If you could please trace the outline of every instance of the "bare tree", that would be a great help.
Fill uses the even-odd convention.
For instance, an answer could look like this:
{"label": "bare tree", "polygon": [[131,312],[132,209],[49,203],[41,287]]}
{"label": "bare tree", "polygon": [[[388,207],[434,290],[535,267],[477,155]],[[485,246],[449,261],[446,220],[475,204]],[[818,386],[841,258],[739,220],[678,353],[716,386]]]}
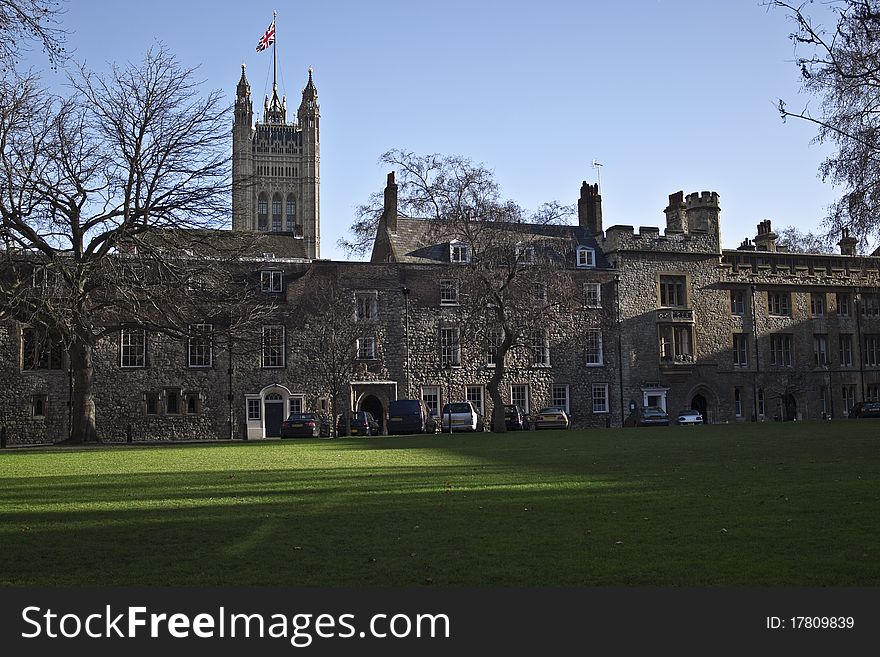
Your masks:
{"label": "bare tree", "polygon": [[833,242],[829,234],[810,231],[802,231],[795,226],[787,226],[777,231],[778,237],[778,243],[787,247],[789,251],[803,253],[813,253],[817,254],[826,253],[834,253]]}
{"label": "bare tree", "polygon": [[299,354],[308,365],[319,389],[327,392],[330,400],[330,409],[334,432],[336,429],[336,418],[339,413],[344,413],[346,431],[350,434],[349,403],[339,403],[354,374],[357,340],[364,338],[364,327],[357,319],[351,291],[342,289],[334,280],[327,279],[312,283],[307,294],[300,295],[293,316],[298,318],[301,340]]}
{"label": "bare tree", "polygon": [[819,128],[815,141],[835,145],[836,152],[820,165],[821,178],[844,188],[843,196],[831,206],[827,220],[830,232],[839,235],[844,226],[860,240],[862,248],[880,235],[880,225],[877,221],[880,199],[880,116],[877,110],[880,105],[880,2],[876,0],[830,0],[824,3],[808,3],[796,4],[780,0],[766,3],[786,12],[795,23],[795,30],[790,36],[796,47],[798,55],[796,63],[801,74],[804,90],[822,100],[816,113],[808,107],[793,112],[783,99],[777,105],[783,119],[794,118],[815,124]]}
{"label": "bare tree", "polygon": [[61,344],[68,353],[73,379],[71,440],[86,441],[96,437],[92,355],[99,340],[125,327],[133,335],[135,351],[144,330],[187,336],[191,324],[210,324],[233,332],[263,311],[250,300],[236,264],[239,254],[204,229],[219,225],[228,213],[229,112],[217,91],[201,96],[191,70],[185,68],[162,47],[148,53],[141,64],[115,68],[104,76],[81,70],[71,76],[72,96],[63,99],[41,92],[34,83],[2,86],[0,122],[0,267],[0,314],[36,329],[45,341]]}
{"label": "bare tree", "polygon": [[37,42],[46,54],[53,68],[68,57],[64,46],[67,34],[59,25],[59,20],[63,11],[60,2],[52,0],[0,0],[0,69],[5,75],[14,69],[20,56],[27,48],[28,42]]}
{"label": "bare tree", "polygon": [[[515,349],[530,351],[539,348],[533,337],[550,329],[557,314],[564,309],[583,304],[565,266],[569,252],[573,252],[569,232],[560,226],[574,213],[571,207],[550,203],[529,214],[512,201],[503,198],[493,173],[485,167],[460,156],[420,155],[393,149],[379,159],[396,170],[399,208],[404,216],[426,218],[438,240],[460,245],[461,262],[449,271],[458,286],[458,320],[463,340],[483,346],[494,355],[494,367],[486,385],[493,404],[493,431],[505,431],[501,384],[507,370],[508,355]],[[375,195],[369,203],[361,207],[349,246],[356,251],[375,233],[380,201]],[[457,356],[451,351],[440,356],[448,362]]]}

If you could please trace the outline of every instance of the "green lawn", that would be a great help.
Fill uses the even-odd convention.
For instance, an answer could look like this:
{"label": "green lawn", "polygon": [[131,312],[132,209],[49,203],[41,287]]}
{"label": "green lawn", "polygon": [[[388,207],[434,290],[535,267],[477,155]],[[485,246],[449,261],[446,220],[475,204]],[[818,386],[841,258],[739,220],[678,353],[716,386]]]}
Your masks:
{"label": "green lawn", "polygon": [[8,586],[77,585],[237,585],[880,585],[880,421],[666,428],[290,441],[241,444],[6,451],[0,453],[0,584]]}

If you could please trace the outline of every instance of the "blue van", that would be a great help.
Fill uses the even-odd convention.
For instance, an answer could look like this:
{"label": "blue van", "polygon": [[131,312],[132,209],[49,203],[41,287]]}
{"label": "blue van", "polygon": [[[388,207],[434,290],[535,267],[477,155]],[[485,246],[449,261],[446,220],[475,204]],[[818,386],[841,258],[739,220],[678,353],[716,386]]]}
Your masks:
{"label": "blue van", "polygon": [[389,435],[416,433],[440,433],[440,424],[431,414],[424,401],[417,399],[402,399],[389,402],[387,427]]}

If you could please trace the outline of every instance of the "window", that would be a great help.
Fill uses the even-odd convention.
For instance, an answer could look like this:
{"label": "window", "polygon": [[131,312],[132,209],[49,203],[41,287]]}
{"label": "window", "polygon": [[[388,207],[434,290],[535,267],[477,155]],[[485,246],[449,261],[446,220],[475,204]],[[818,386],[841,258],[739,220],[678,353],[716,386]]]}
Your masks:
{"label": "window", "polygon": [[364,360],[372,360],[376,358],[376,341],[374,336],[365,336],[358,339],[357,344],[357,359]]}
{"label": "window", "polygon": [[855,404],[855,386],[851,385],[842,385],[842,392],[843,412],[845,416],[850,412]]}
{"label": "window", "polygon": [[862,294],[861,314],[867,317],[875,317],[880,316],[880,295],[876,294]]}
{"label": "window", "polygon": [[570,408],[569,403],[569,384],[553,384],[551,387],[551,405],[554,406],[563,408],[568,413]]}
{"label": "window", "polygon": [[595,329],[589,329],[586,335],[586,362],[587,366],[600,366],[604,364],[603,356],[602,337],[601,330]]}
{"label": "window", "polygon": [[425,403],[432,415],[437,416],[439,415],[440,407],[440,388],[435,386],[427,386],[422,387],[421,398]]}
{"label": "window", "polygon": [[829,413],[828,405],[829,389],[823,384],[820,389],[820,404],[822,416],[824,419]]}
{"label": "window", "polygon": [[465,390],[466,394],[466,400],[472,403],[480,415],[485,415],[484,408],[484,390],[483,386],[475,385],[468,385]]}
{"label": "window", "polygon": [[543,329],[537,329],[531,332],[531,341],[532,363],[535,366],[540,366],[545,367],[550,365],[550,355],[549,344],[546,331]]}
{"label": "window", "polygon": [[159,405],[161,394],[155,391],[144,392],[144,410],[146,415],[155,415],[159,414]]}
{"label": "window", "polygon": [[289,399],[289,413],[302,413],[304,409],[304,396],[291,396]]}
{"label": "window", "polygon": [[838,293],[836,297],[837,315],[846,317],[850,316],[851,299],[849,293]]}
{"label": "window", "polygon": [[283,326],[279,325],[262,327],[262,368],[268,368],[285,367],[285,330]]}
{"label": "window", "polygon": [[497,329],[489,329],[487,332],[487,366],[491,367],[495,367],[497,363],[497,355],[498,347],[501,341],[501,332]]}
{"label": "window", "polygon": [[181,394],[178,389],[165,389],[165,408],[166,414],[173,415],[180,414],[180,406]]}
{"label": "window", "polygon": [[748,367],[748,334],[733,334],[733,355],[734,367]]}
{"label": "window", "polygon": [[52,337],[45,332],[32,328],[22,328],[22,370],[49,369],[63,369],[63,351],[61,341]]}
{"label": "window", "polygon": [[600,283],[591,282],[584,284],[585,300],[585,307],[601,307],[601,287]]}
{"label": "window", "polygon": [[667,276],[661,275],[659,283],[660,293],[660,305],[663,307],[687,307],[686,290],[686,278],[683,276]]}
{"label": "window", "polygon": [[263,270],[261,273],[261,291],[267,293],[277,293],[282,291],[283,273],[281,270]]}
{"label": "window", "polygon": [[735,416],[739,418],[743,417],[742,396],[742,389],[739,387],[734,387],[734,404]]}
{"label": "window", "polygon": [[599,384],[592,384],[592,407],[594,415],[595,414],[609,413],[608,387],[608,383],[601,383]]}
{"label": "window", "polygon": [[125,328],[120,330],[120,366],[124,368],[141,368],[145,367],[145,348],[146,344],[145,333],[145,329],[133,328]]}
{"label": "window", "polygon": [[247,399],[247,417],[248,421],[259,421],[261,418],[261,399]]}
{"label": "window", "polygon": [[187,415],[199,414],[201,411],[201,395],[197,392],[186,392],[184,396],[186,413]]}
{"label": "window", "polygon": [[823,316],[825,313],[825,293],[812,293],[810,301],[811,315],[816,316]]}
{"label": "window", "polygon": [[265,195],[261,195],[258,200],[258,230],[264,231],[268,229],[268,202]]}
{"label": "window", "polygon": [[580,268],[593,268],[596,266],[595,253],[594,249],[587,247],[579,246],[576,251],[576,265]]}
{"label": "window", "polygon": [[48,396],[43,394],[32,395],[31,402],[31,415],[35,418],[45,418],[47,414]]}
{"label": "window", "polygon": [[669,363],[686,363],[694,361],[693,350],[693,335],[691,326],[681,325],[658,325],[659,335],[661,361]]}
{"label": "window", "polygon": [[827,335],[823,334],[815,334],[813,339],[814,353],[814,365],[820,366],[824,366],[828,364],[827,352],[828,353]]}
{"label": "window", "polygon": [[451,366],[459,366],[461,363],[460,355],[461,357],[459,337],[459,330],[456,326],[455,328],[441,328],[440,333],[441,367]]}
{"label": "window", "polygon": [[765,417],[765,397],[763,388],[758,389],[758,413],[759,417]]}
{"label": "window", "polygon": [[209,324],[198,324],[189,326],[188,351],[188,367],[212,367],[212,361],[213,326]]}
{"label": "window", "polygon": [[880,385],[876,384],[867,384],[865,390],[865,401],[880,401]]}
{"label": "window", "polygon": [[839,357],[841,366],[853,366],[853,334],[839,334]]}
{"label": "window", "polygon": [[287,196],[286,207],[286,232],[295,232],[296,222],[296,201],[294,196],[291,194]]}
{"label": "window", "polygon": [[880,365],[880,334],[869,334],[864,336],[864,365],[869,366],[876,366]]}
{"label": "window", "polygon": [[458,305],[458,282],[451,279],[440,279],[440,301],[441,305]]}
{"label": "window", "polygon": [[282,203],[280,195],[276,194],[272,200],[272,232],[280,232],[282,229]]}
{"label": "window", "polygon": [[527,384],[513,384],[511,387],[511,404],[522,407],[528,414],[529,410],[529,388]]}
{"label": "window", "polygon": [[790,367],[792,364],[792,335],[788,334],[776,334],[770,336],[770,360],[772,365]]}
{"label": "window", "polygon": [[518,245],[516,256],[519,263],[526,264],[534,264],[535,260],[535,251],[534,246],[528,245]]}
{"label": "window", "polygon": [[745,292],[742,290],[731,290],[730,294],[731,314],[741,316],[745,314]]}
{"label": "window", "polygon": [[534,300],[540,303],[547,303],[548,299],[548,295],[547,284],[543,282],[535,282],[533,286],[533,296]]}
{"label": "window", "polygon": [[768,311],[770,315],[785,316],[790,316],[790,294],[786,292],[772,292],[768,292]]}
{"label": "window", "polygon": [[450,245],[450,262],[455,263],[468,263],[470,260],[470,250],[468,245],[458,242],[452,242]]}
{"label": "window", "polygon": [[375,321],[378,316],[377,292],[355,292],[356,317],[356,321]]}

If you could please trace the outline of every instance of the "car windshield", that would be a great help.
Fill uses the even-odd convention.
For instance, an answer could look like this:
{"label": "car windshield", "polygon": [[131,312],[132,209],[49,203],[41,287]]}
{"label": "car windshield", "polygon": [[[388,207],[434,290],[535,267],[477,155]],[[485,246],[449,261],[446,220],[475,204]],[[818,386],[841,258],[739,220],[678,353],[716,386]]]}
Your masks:
{"label": "car windshield", "polygon": [[692,410],[684,410],[679,413],[679,415],[684,416],[696,416],[700,414],[698,411]]}
{"label": "car windshield", "polygon": [[646,416],[653,416],[657,415],[662,416],[667,414],[660,408],[656,407],[649,407],[645,408],[643,414]]}
{"label": "car windshield", "polygon": [[559,414],[564,412],[564,410],[560,408],[556,407],[549,407],[541,409],[540,414]]}
{"label": "car windshield", "polygon": [[443,411],[445,413],[470,413],[472,409],[469,404],[465,403],[454,403],[450,404],[445,404]]}
{"label": "car windshield", "polygon": [[315,420],[315,415],[310,413],[291,413],[287,420]]}

